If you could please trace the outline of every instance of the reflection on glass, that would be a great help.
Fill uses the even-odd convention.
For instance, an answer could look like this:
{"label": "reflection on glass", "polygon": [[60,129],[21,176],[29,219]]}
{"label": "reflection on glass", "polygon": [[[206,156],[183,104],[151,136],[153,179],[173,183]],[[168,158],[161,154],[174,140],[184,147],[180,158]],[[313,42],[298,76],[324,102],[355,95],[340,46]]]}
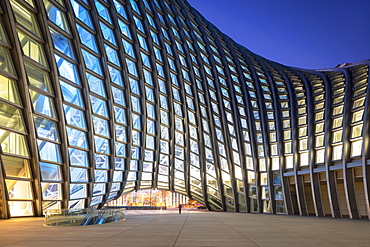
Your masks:
{"label": "reflection on glass", "polygon": [[90,95],[90,100],[93,113],[106,117],[108,117],[106,102],[103,100],[94,96]]}
{"label": "reflection on glass", "polygon": [[95,170],[95,178],[94,182],[108,182],[108,177],[107,177],[108,175],[106,170]]}
{"label": "reflection on glass", "polygon": [[69,202],[68,207],[70,209],[77,209],[84,208],[85,206],[85,200],[83,199],[79,199],[81,200],[73,200]]}

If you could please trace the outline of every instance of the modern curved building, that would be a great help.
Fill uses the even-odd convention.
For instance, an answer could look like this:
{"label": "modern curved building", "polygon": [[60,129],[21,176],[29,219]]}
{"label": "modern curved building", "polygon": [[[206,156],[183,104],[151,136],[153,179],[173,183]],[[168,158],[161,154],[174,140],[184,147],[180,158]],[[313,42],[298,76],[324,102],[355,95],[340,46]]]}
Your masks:
{"label": "modern curved building", "polygon": [[155,188],[178,192],[206,205],[211,210],[359,218],[370,218],[370,153],[369,60],[332,69],[310,70],[289,67],[264,59],[235,42],[206,20],[184,0],[0,0],[0,218],[19,216],[41,216],[44,209],[59,208],[98,208],[126,193],[136,190]]}

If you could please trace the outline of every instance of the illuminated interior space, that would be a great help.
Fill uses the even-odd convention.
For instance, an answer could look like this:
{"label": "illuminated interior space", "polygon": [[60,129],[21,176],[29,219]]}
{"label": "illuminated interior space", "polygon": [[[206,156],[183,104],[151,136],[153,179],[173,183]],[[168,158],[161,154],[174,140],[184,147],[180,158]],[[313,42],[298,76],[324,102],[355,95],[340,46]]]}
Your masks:
{"label": "illuminated interior space", "polygon": [[184,195],[174,192],[167,191],[163,190],[149,189],[151,190],[143,190],[131,192],[123,195],[117,199],[112,201],[108,202],[106,206],[116,206],[120,207],[123,206],[128,209],[158,209],[177,208],[179,204],[183,205],[184,207],[193,208],[203,207],[203,205],[195,201],[190,199]]}

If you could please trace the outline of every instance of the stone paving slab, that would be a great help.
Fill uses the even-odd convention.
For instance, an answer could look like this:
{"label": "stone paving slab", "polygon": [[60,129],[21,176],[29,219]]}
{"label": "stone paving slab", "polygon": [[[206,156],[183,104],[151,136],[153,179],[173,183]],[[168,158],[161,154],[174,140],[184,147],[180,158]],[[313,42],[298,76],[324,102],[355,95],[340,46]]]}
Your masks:
{"label": "stone paving slab", "polygon": [[181,215],[175,210],[152,211],[127,211],[127,217],[125,221],[96,226],[66,227],[44,227],[44,218],[16,218],[8,220],[0,220],[0,246],[22,247],[37,246],[47,247],[72,246],[95,246],[140,246],[163,247],[172,246],[176,247],[187,246],[245,246],[307,246],[322,247],[349,246],[370,247],[370,220],[359,220],[324,218],[275,215],[215,212],[183,210]]}

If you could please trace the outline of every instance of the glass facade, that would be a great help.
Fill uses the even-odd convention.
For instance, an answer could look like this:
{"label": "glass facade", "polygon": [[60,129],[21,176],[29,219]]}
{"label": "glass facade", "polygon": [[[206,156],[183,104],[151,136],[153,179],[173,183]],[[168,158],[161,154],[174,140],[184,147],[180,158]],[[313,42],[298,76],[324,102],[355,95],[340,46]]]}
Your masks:
{"label": "glass facade", "polygon": [[206,206],[209,210],[363,218],[370,218],[370,182],[367,176],[370,172],[369,95],[368,81],[370,60],[324,70],[308,70],[289,67],[264,59],[235,42],[206,20],[184,0],[1,0],[0,8],[0,218],[19,216],[41,216],[46,209],[72,208],[98,208],[130,192],[155,188],[179,193]]}

